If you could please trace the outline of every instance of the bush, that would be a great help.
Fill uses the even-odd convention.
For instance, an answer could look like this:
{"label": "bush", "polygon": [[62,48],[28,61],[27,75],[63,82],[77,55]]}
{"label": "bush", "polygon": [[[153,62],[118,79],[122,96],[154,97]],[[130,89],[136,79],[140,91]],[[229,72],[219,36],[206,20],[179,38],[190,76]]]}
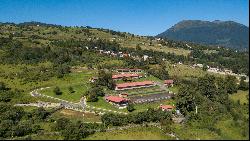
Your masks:
{"label": "bush", "polygon": [[61,95],[62,93],[59,87],[57,86],[56,86],[53,91],[56,95]]}
{"label": "bush", "polygon": [[73,88],[70,86],[68,89],[70,93],[74,93],[75,92]]}
{"label": "bush", "polygon": [[134,106],[132,104],[128,104],[127,109],[130,113],[131,112],[135,110]]}

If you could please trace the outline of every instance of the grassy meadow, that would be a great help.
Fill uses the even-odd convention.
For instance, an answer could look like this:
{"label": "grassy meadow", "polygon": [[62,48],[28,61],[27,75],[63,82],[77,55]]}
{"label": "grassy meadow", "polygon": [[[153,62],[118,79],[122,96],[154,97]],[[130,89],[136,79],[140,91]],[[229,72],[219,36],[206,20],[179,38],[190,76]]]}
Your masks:
{"label": "grassy meadow", "polygon": [[84,139],[88,140],[173,140],[173,138],[164,134],[161,130],[155,127],[134,127],[136,128],[132,128],[121,130],[117,130],[109,132],[98,132],[90,136]]}

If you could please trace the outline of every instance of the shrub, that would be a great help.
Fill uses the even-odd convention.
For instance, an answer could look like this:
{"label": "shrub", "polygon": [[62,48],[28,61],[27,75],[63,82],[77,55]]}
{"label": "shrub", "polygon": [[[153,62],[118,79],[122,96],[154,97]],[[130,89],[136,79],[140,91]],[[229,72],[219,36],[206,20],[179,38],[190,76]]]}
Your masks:
{"label": "shrub", "polygon": [[57,95],[61,95],[62,93],[59,87],[57,86],[56,86],[53,91],[55,91],[53,92]]}

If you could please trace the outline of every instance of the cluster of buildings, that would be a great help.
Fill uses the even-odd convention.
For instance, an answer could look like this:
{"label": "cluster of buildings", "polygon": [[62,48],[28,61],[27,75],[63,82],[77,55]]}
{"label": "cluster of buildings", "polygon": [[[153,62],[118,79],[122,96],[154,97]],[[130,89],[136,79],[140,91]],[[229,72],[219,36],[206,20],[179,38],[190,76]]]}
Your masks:
{"label": "cluster of buildings", "polygon": [[[119,109],[123,109],[126,108],[129,102],[129,99],[123,97],[117,96],[106,96],[105,99],[106,101],[115,106],[119,108]],[[174,106],[170,105],[162,105],[162,104],[158,107],[163,111],[172,111],[176,108]]]}
{"label": "cluster of buildings", "polygon": [[[134,79],[138,79],[144,76],[143,69],[133,68],[134,69],[126,68],[115,69],[115,74],[112,75],[112,79],[115,80],[120,80],[124,78],[131,80]],[[137,88],[141,88],[152,87],[156,85],[157,85],[157,83],[153,81],[146,80],[146,81],[129,82],[121,83],[116,84],[115,89],[117,91],[128,90]],[[105,96],[104,98],[106,101],[107,102],[115,106],[120,109],[126,108],[127,107],[130,100],[127,93],[122,93],[118,95],[113,95]],[[171,111],[175,108],[173,106],[169,105],[161,105],[160,108],[161,109],[164,111]],[[173,86],[174,82],[174,81],[170,79],[164,81],[164,86],[170,87]],[[97,77],[93,77],[89,79],[90,82],[94,82],[98,79]]]}
{"label": "cluster of buildings", "polygon": [[[243,74],[239,74],[233,73],[233,71],[229,69],[223,69],[212,67],[211,67],[207,65],[207,69],[208,67],[207,71],[209,72],[216,73],[224,75],[231,75],[236,76],[236,77],[239,81],[242,76],[247,78],[246,79],[246,80],[243,81],[248,82],[249,82],[249,77],[247,75]],[[198,68],[196,67],[202,68],[203,66],[203,64],[195,64],[191,67],[194,68]]]}

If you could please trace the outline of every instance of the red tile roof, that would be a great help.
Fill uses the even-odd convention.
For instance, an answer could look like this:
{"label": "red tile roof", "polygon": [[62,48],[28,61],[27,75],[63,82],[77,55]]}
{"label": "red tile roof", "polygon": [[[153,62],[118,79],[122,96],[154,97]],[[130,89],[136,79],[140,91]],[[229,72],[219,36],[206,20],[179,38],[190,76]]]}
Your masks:
{"label": "red tile roof", "polygon": [[166,109],[171,109],[175,108],[171,105],[163,105],[161,106],[160,107],[160,108],[168,110]]}
{"label": "red tile roof", "polygon": [[112,75],[112,79],[116,79],[126,77],[126,78],[131,77],[139,77],[139,75],[137,74],[119,74],[115,75]]}
{"label": "red tile roof", "polygon": [[174,81],[172,80],[166,80],[165,79],[164,84],[173,84]]}
{"label": "red tile roof", "polygon": [[123,101],[127,101],[127,99],[117,96],[107,96],[106,99],[110,101],[118,103]]}
{"label": "red tile roof", "polygon": [[117,84],[116,87],[119,88],[133,87],[142,86],[148,85],[152,85],[155,84],[151,81],[145,81],[141,82],[133,82],[125,83]]}

